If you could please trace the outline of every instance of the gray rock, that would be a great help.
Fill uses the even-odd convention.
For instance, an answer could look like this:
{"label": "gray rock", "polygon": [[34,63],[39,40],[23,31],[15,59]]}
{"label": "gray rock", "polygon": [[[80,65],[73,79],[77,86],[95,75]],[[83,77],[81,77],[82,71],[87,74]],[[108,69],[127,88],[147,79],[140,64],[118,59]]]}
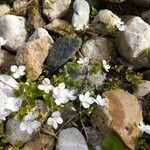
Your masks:
{"label": "gray rock", "polygon": [[76,38],[62,37],[60,38],[58,38],[52,50],[50,51],[46,61],[46,64],[50,71],[53,71],[57,69],[73,56],[79,49],[82,43],[81,39]]}
{"label": "gray rock", "polygon": [[30,140],[31,140],[31,135],[30,135],[26,132],[20,130],[20,125],[21,121],[15,118],[13,119],[8,119],[7,123],[6,124],[6,133],[8,136],[8,137],[12,144],[19,146],[20,146]]}
{"label": "gray rock", "polygon": [[27,36],[27,33],[25,25],[25,19],[26,18],[12,15],[5,15],[0,17],[0,36],[6,39],[7,39],[6,45],[4,47],[11,51],[16,52],[18,48],[24,44]]}
{"label": "gray rock", "polygon": [[147,70],[143,72],[144,76],[144,80],[145,79],[150,81],[150,70]]}
{"label": "gray rock", "polygon": [[137,85],[136,93],[138,96],[142,96],[141,97],[146,95],[150,93],[150,81],[146,81],[144,80],[143,82]]}
{"label": "gray rock", "polygon": [[68,9],[71,3],[71,0],[43,0],[43,9],[44,7],[43,12],[44,14],[50,21],[56,18],[62,17],[66,12]]}
{"label": "gray rock", "polygon": [[101,2],[100,0],[87,0],[88,4],[89,2],[90,7],[93,7],[98,6],[102,3]]}
{"label": "gray rock", "polygon": [[101,62],[103,60],[110,60],[111,56],[110,52],[112,51],[112,42],[106,38],[100,37],[96,37],[95,39],[91,39],[86,41],[83,45],[81,51],[81,52],[84,57],[89,57],[91,62],[94,63]]}
{"label": "gray rock", "polygon": [[48,30],[46,30],[43,28],[37,28],[28,40],[28,42],[33,41],[42,37],[46,37],[52,41],[53,41],[52,37],[51,37],[47,31]]}
{"label": "gray rock", "polygon": [[73,5],[74,13],[72,19],[72,26],[77,30],[78,30],[82,29],[88,25],[90,10],[89,3],[88,5],[87,1],[83,0],[75,0],[74,4]]}
{"label": "gray rock", "polygon": [[100,132],[97,130],[91,127],[86,127],[87,140],[88,144],[92,146],[94,149],[95,150],[101,150],[100,143],[102,139],[101,138]]}
{"label": "gray rock", "polygon": [[4,70],[5,68],[8,73],[9,71],[11,66],[16,64],[15,57],[16,56],[8,52],[1,49],[0,50],[0,66],[4,68]]}
{"label": "gray rock", "polygon": [[141,14],[141,18],[146,22],[149,24],[150,24],[150,10],[146,11]]}
{"label": "gray rock", "polygon": [[88,147],[86,142],[83,136],[79,130],[75,128],[70,128],[63,130],[59,133],[58,140],[56,146],[56,150],[88,150]]}
{"label": "gray rock", "polygon": [[0,16],[8,14],[11,10],[10,6],[5,4],[1,4],[3,5],[0,5]]}
{"label": "gray rock", "polygon": [[133,0],[136,5],[142,6],[150,8],[150,0]]}
{"label": "gray rock", "polygon": [[148,58],[146,54],[148,48],[150,48],[150,37],[149,39],[150,31],[150,26],[139,17],[134,17],[126,23],[127,29],[126,28],[125,32],[120,32],[119,36],[118,37],[118,43],[117,43],[119,50],[120,54],[136,68],[147,67],[149,66]]}

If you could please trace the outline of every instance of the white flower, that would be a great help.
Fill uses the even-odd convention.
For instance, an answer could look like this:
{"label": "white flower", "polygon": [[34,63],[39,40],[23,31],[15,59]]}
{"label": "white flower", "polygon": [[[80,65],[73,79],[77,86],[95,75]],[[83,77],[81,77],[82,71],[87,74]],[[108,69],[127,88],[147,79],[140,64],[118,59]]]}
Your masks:
{"label": "white flower", "polygon": [[50,80],[47,78],[45,78],[42,82],[42,84],[38,85],[38,89],[42,90],[46,93],[49,93],[52,89],[53,91],[54,86],[53,88],[53,85],[51,85]]}
{"label": "white flower", "polygon": [[6,40],[2,37],[0,37],[0,47],[6,44],[7,40]]}
{"label": "white flower", "polygon": [[21,131],[25,131],[29,134],[31,134],[35,131],[37,131],[37,130],[41,125],[41,123],[39,121],[35,120],[34,116],[31,114],[29,114],[24,117],[24,121],[20,124],[20,129]]}
{"label": "white flower", "polygon": [[71,90],[69,90],[67,89],[66,97],[70,100],[72,101],[76,99],[78,97],[76,96],[75,95],[77,91],[75,89]]}
{"label": "white flower", "polygon": [[108,103],[106,98],[103,98],[99,95],[97,95],[96,100],[95,98],[94,102],[101,106],[106,106],[107,104]]}
{"label": "white flower", "polygon": [[18,66],[14,65],[12,66],[11,67],[11,72],[13,73],[12,76],[16,79],[20,78],[21,76],[25,75],[25,66],[21,66],[17,67]]}
{"label": "white flower", "polygon": [[76,62],[81,65],[86,66],[89,64],[89,58],[87,57],[83,58],[78,58],[80,59]]}
{"label": "white flower", "polygon": [[58,124],[62,124],[63,122],[63,118],[62,120],[61,115],[59,111],[55,111],[57,112],[52,113],[51,117],[49,119],[48,117],[47,124],[54,127],[54,129],[57,129],[58,128]]}
{"label": "white flower", "polygon": [[106,60],[102,60],[102,62],[104,69],[108,72],[109,72],[110,66],[111,65],[107,64]]}
{"label": "white flower", "polygon": [[67,97],[68,90],[65,88],[65,83],[60,83],[57,88],[56,86],[53,90],[53,96],[55,99],[55,103],[58,105],[64,104],[68,102],[69,100]]}
{"label": "white flower", "polygon": [[139,125],[138,124],[139,129],[146,133],[150,135],[150,125],[146,125],[141,121]]}
{"label": "white flower", "polygon": [[127,27],[128,26],[124,25],[124,22],[120,20],[121,21],[117,23],[116,26],[120,31],[125,31]]}
{"label": "white flower", "polygon": [[89,108],[90,107],[90,103],[91,105],[94,101],[94,98],[92,97],[90,97],[90,93],[88,92],[86,92],[85,95],[81,94],[79,95],[79,99],[81,102],[83,107],[85,108]]}

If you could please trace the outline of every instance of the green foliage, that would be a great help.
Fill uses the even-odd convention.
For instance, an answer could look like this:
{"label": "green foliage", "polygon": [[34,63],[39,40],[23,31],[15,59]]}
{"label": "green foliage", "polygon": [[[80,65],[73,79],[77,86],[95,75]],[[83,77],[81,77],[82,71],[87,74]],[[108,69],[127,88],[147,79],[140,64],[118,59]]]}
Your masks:
{"label": "green foliage", "polygon": [[97,15],[98,14],[98,10],[96,8],[92,7],[91,8],[91,14],[93,17]]}
{"label": "green foliage", "polygon": [[149,61],[150,63],[150,49],[149,47],[146,51],[146,54]]}
{"label": "green foliage", "polygon": [[112,137],[105,138],[102,143],[102,146],[103,150],[123,150],[123,146],[120,140],[115,136],[110,136]]}
{"label": "green foliage", "polygon": [[142,150],[149,150],[150,148],[150,144],[147,143],[145,139],[140,139],[137,144],[137,149]]}

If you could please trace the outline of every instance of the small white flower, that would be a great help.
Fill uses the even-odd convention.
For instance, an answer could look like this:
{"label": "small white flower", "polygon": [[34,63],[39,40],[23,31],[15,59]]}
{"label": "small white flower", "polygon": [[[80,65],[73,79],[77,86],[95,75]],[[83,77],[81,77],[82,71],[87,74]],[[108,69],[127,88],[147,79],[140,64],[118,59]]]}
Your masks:
{"label": "small white flower", "polygon": [[139,125],[138,126],[139,129],[144,132],[150,135],[150,125],[146,125],[141,121]]}
{"label": "small white flower", "polygon": [[58,128],[58,124],[62,124],[63,122],[63,118],[62,120],[61,115],[59,111],[55,111],[57,112],[52,113],[51,117],[49,119],[48,117],[47,124],[54,127],[54,129],[57,129]]}
{"label": "small white flower", "polygon": [[69,100],[67,97],[68,90],[65,88],[65,83],[60,83],[57,88],[56,86],[53,90],[53,96],[55,99],[55,103],[58,105],[64,104],[68,102]]}
{"label": "small white flower", "polygon": [[18,66],[14,65],[12,66],[11,67],[11,72],[13,73],[12,76],[16,79],[20,78],[21,76],[25,75],[25,66],[21,66],[17,67]]}
{"label": "small white flower", "polygon": [[24,121],[20,124],[20,129],[21,131],[25,131],[29,134],[31,134],[35,131],[37,131],[37,130],[41,125],[41,123],[39,121],[35,120],[34,116],[31,114],[29,114],[24,117]]}
{"label": "small white flower", "polygon": [[118,29],[118,30],[123,31],[125,31],[127,27],[124,23],[124,22],[120,20],[121,21],[117,23],[116,26]]}
{"label": "small white flower", "polygon": [[108,102],[106,98],[103,98],[99,95],[98,94],[95,100],[94,99],[95,103],[96,103],[101,106],[106,106]]}
{"label": "small white flower", "polygon": [[83,58],[78,58],[80,59],[76,62],[81,65],[86,66],[89,64],[89,58],[87,57]]}
{"label": "small white flower", "polygon": [[94,101],[94,98],[92,97],[90,97],[90,95],[89,91],[84,94],[86,95],[81,94],[79,95],[79,99],[81,102],[83,107],[85,108],[89,108],[90,107],[90,103],[91,105]]}
{"label": "small white flower", "polygon": [[76,99],[78,97],[76,96],[75,95],[77,91],[78,90],[72,89],[74,90],[68,90],[67,88],[67,92],[66,97],[70,100],[72,101]]}
{"label": "small white flower", "polygon": [[1,46],[5,45],[7,41],[8,40],[6,40],[2,37],[0,37],[0,49],[1,47]]}
{"label": "small white flower", "polygon": [[38,85],[38,89],[42,90],[46,93],[49,93],[52,89],[53,91],[54,86],[52,85],[51,84],[49,79],[47,78],[45,78],[42,82],[42,84]]}
{"label": "small white flower", "polygon": [[109,63],[108,65],[106,60],[102,60],[102,63],[104,68],[108,73],[109,71],[110,67]]}

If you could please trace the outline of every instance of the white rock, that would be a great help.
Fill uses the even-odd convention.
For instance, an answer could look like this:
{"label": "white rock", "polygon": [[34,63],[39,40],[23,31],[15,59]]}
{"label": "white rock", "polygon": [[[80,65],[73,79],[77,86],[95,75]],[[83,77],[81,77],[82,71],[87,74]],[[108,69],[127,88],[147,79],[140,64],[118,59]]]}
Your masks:
{"label": "white rock", "polygon": [[43,12],[44,14],[50,21],[56,18],[62,17],[68,9],[71,3],[71,0],[43,0],[43,9],[44,7]]}
{"label": "white rock", "polygon": [[59,134],[57,143],[56,148],[56,150],[88,150],[88,147],[86,142],[83,136],[79,130],[75,128],[67,128],[69,129],[62,130]]}
{"label": "white rock", "polygon": [[89,3],[88,5],[87,1],[83,0],[75,0],[74,4],[73,5],[74,13],[72,19],[72,26],[77,30],[84,29],[82,28],[87,27],[89,19],[90,10]]}
{"label": "white rock", "polygon": [[11,9],[9,5],[3,4],[1,5],[0,6],[0,16],[7,14],[11,11]]}
{"label": "white rock", "polygon": [[0,17],[0,36],[6,39],[7,39],[6,45],[4,47],[11,51],[17,51],[18,48],[24,44],[26,39],[27,33],[25,25],[25,19],[26,18],[12,15],[5,15]]}

